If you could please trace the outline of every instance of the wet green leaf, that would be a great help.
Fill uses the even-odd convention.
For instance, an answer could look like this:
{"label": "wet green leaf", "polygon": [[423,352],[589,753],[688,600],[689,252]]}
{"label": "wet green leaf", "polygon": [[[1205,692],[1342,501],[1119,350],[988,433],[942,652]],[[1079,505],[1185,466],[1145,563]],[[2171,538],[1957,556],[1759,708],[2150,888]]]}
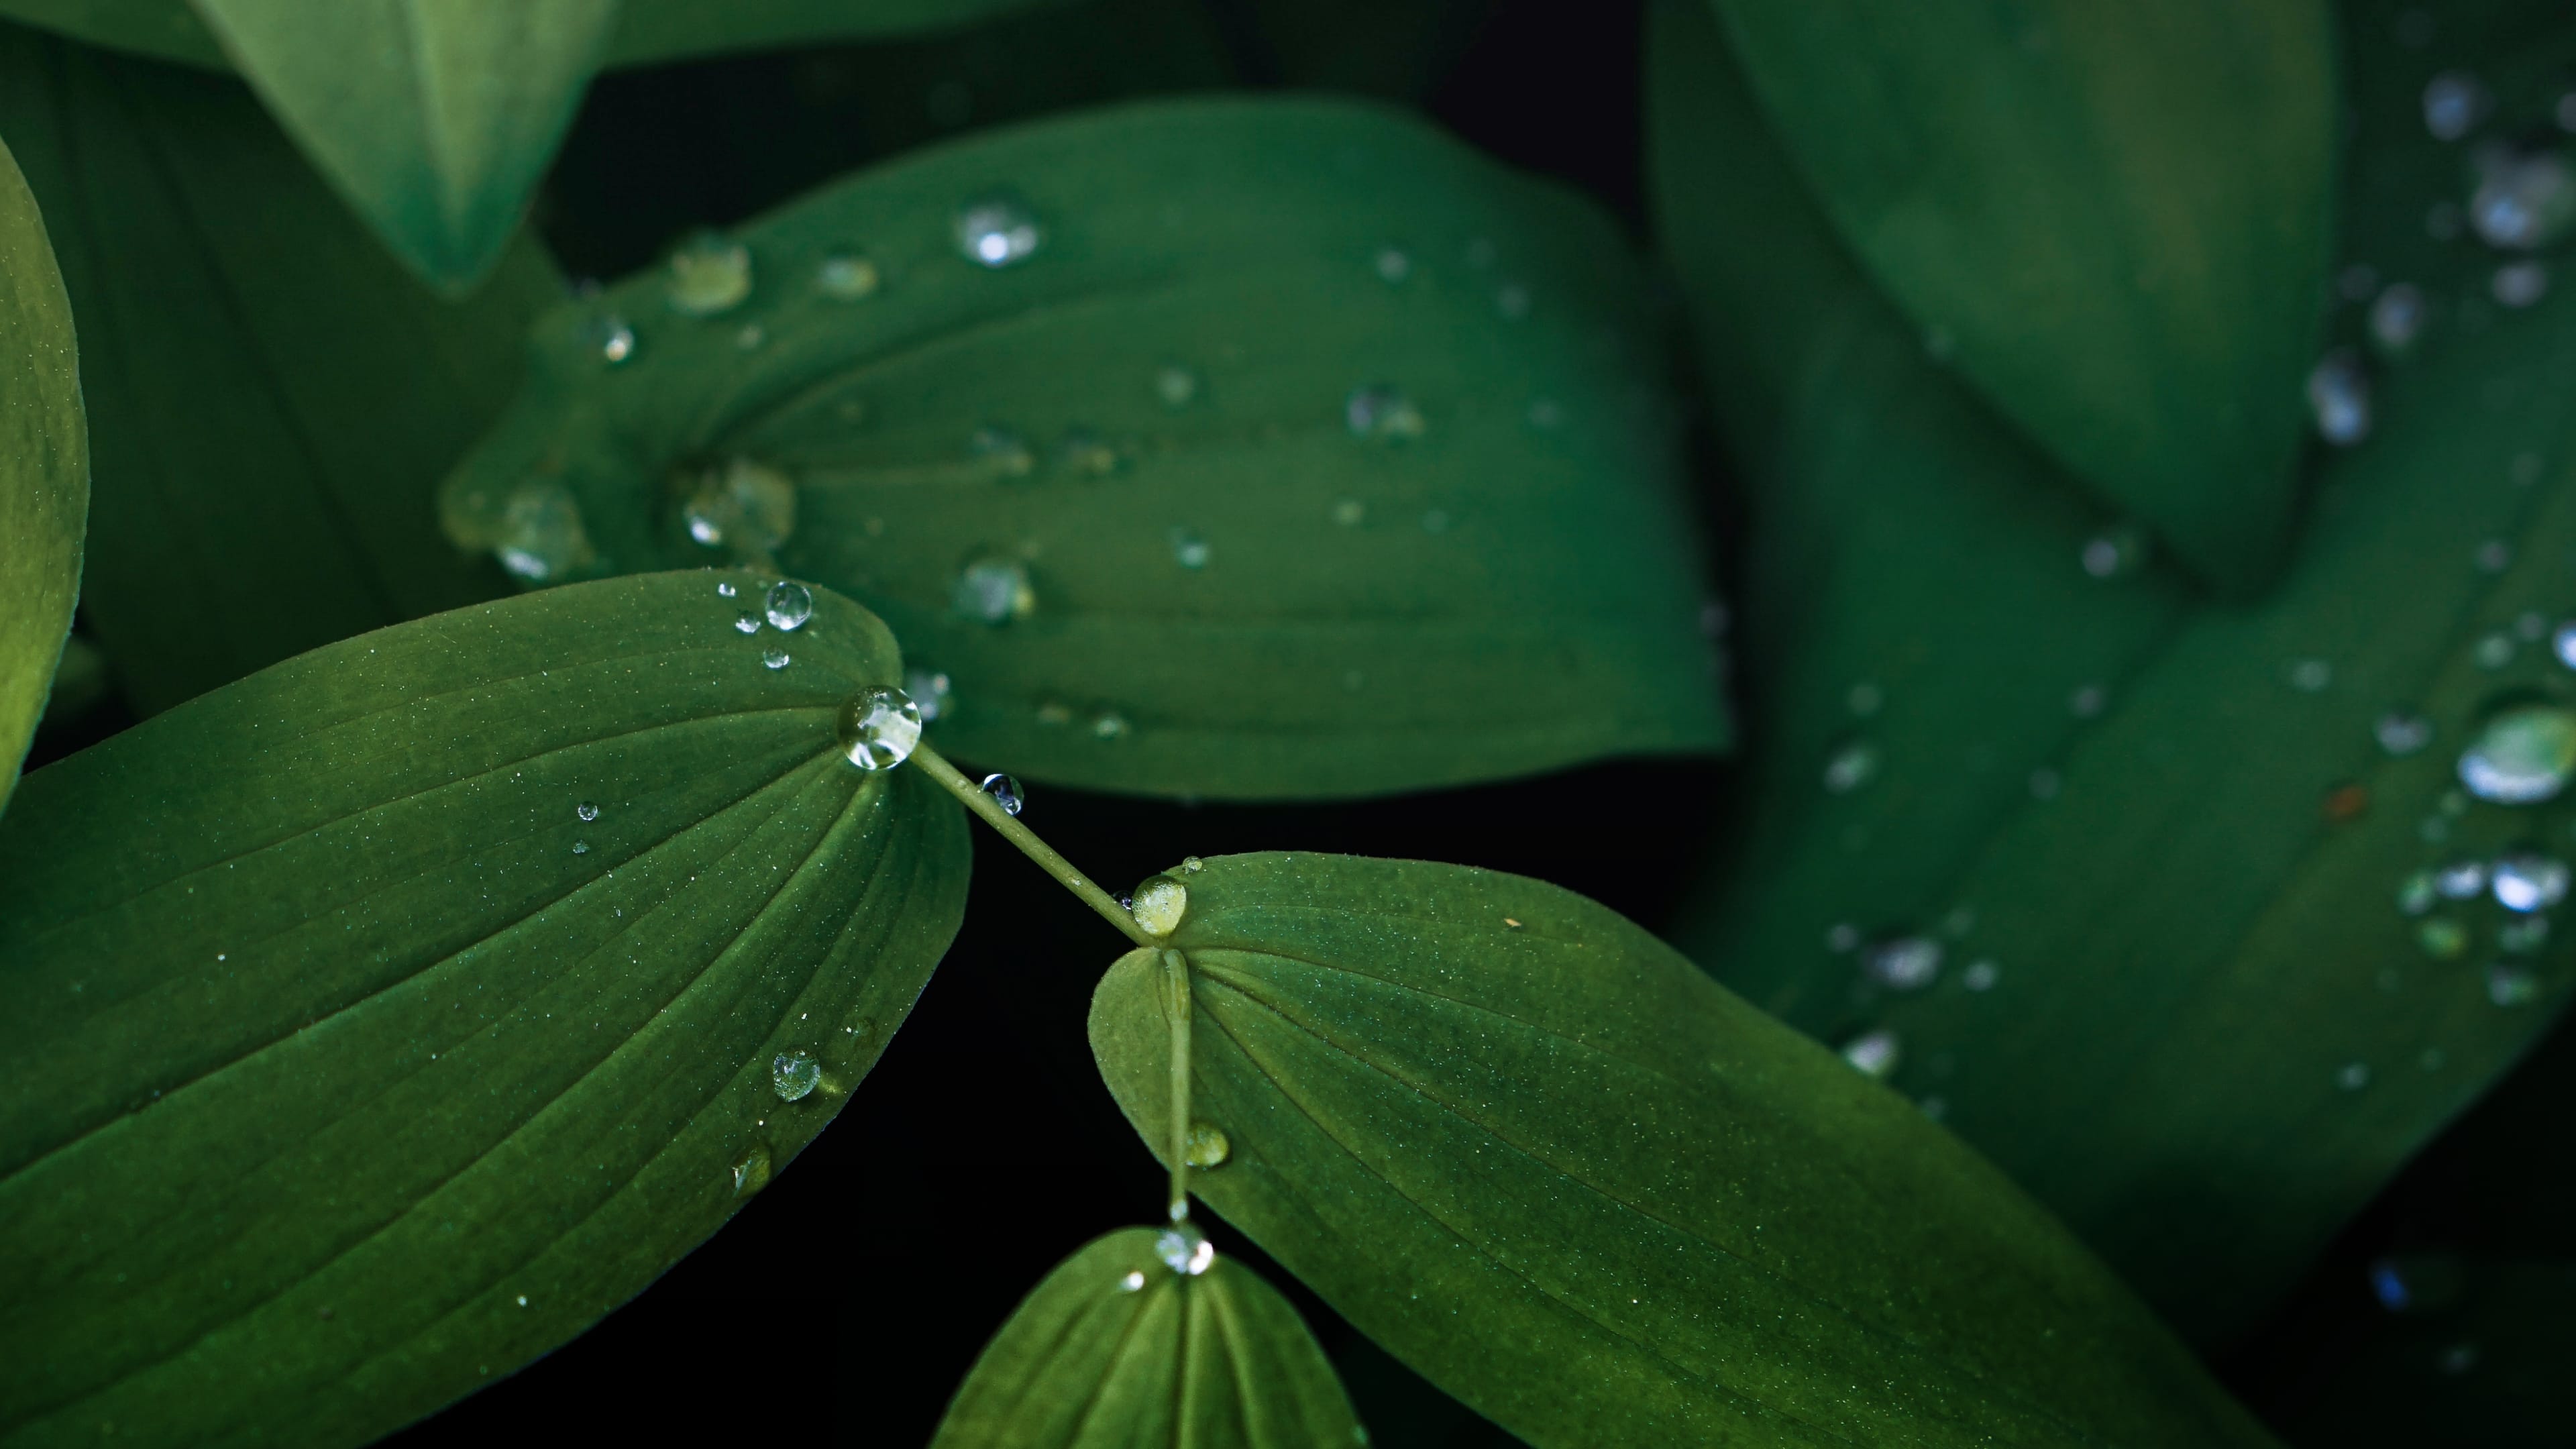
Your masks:
{"label": "wet green leaf", "polygon": [[[824,593],[780,669],[732,625],[750,575],[691,573],[610,581],[452,612],[335,644],[227,686],[28,777],[0,831],[0,1340],[0,1435],[32,1444],[114,1430],[118,1443],[193,1444],[253,1433],[295,1444],[361,1444],[559,1345],[632,1295],[718,1226],[827,1123],[909,1009],[961,917],[969,860],[961,813],[929,780],[853,769],[837,747],[834,713],[850,692],[899,673],[895,644],[872,616]],[[782,1101],[782,1054],[810,1055],[820,1082]]]}
{"label": "wet green leaf", "polygon": [[49,688],[66,641],[79,588],[88,504],[88,459],[73,320],[39,209],[6,145],[0,145],[0,541],[0,733],[0,807],[10,799],[26,749],[46,709]]}
{"label": "wet green leaf", "polygon": [[[1699,163],[1764,144],[1720,86],[1716,30],[1693,8],[1674,4],[1656,17],[1656,188],[1716,376],[1755,377],[1769,425],[1730,405],[1769,567],[1747,580],[1748,696],[1767,701],[1750,807],[1678,940],[1747,998],[1831,1043],[1884,1028],[1902,1045],[1894,1079],[2060,1214],[2181,1326],[2214,1341],[2246,1327],[2382,1181],[2547,1026],[2570,981],[2567,945],[2484,894],[2400,904],[2419,870],[2526,849],[2564,856],[2576,800],[2507,808],[2462,792],[2457,761],[2500,704],[2569,697],[2546,635],[2570,607],[2563,562],[2576,544],[2576,441],[2561,401],[2576,384],[2576,309],[2555,296],[2520,314],[2485,299],[2491,264],[2423,237],[2424,210],[2456,185],[2458,154],[2425,138],[2418,96],[2437,59],[2397,50],[2387,15],[2356,21],[2348,45],[2361,101],[2353,175],[2354,249],[2424,288],[2437,317],[2412,359],[2380,376],[2375,436],[2319,470],[2315,516],[2285,582],[2258,608],[2203,603],[2171,569],[2126,550],[2117,518],[2074,508],[2047,465],[1916,347],[1913,333],[1817,240],[1825,227],[1755,166]],[[2545,115],[2549,50],[2518,41],[2533,80],[2514,104]],[[1799,254],[1802,268],[1738,274],[1724,259],[1754,247]],[[1763,215],[1763,240],[1711,240],[1708,221]],[[1744,319],[1808,319],[1754,340]]]}
{"label": "wet green leaf", "polygon": [[13,27],[0,28],[0,123],[49,219],[81,332],[83,381],[94,432],[95,526],[86,571],[83,612],[139,711],[155,711],[286,657],[388,623],[489,597],[503,586],[488,567],[467,568],[434,533],[431,486],[491,418],[514,386],[527,318],[561,293],[551,266],[532,243],[514,248],[497,276],[469,303],[442,304],[386,257],[234,81],[104,54]]}
{"label": "wet green leaf", "polygon": [[1760,104],[1864,268],[1902,304],[1929,348],[1947,355],[2002,411],[2107,498],[2145,518],[2192,568],[2230,592],[2249,593],[2275,571],[2291,532],[2302,379],[2315,357],[2317,311],[2329,255],[2335,109],[2334,40],[2323,0],[2184,0],[2144,7],[2034,0],[1968,9],[1861,0],[1785,5],[1715,0]]}
{"label": "wet green leaf", "polygon": [[1329,1363],[1291,1305],[1255,1273],[1219,1256],[1195,1277],[1169,1267],[1158,1252],[1157,1236],[1174,1236],[1178,1252],[1195,1246],[1176,1236],[1145,1228],[1117,1231],[1092,1241],[1049,1274],[1027,1297],[981,1355],[951,1404],[932,1449],[1049,1449],[1049,1446],[1346,1446],[1367,1443]]}
{"label": "wet green leaf", "polygon": [[[1342,103],[1221,101],[1140,105],[993,135],[869,172],[775,214],[677,270],[641,276],[543,320],[523,397],[443,495],[450,535],[547,577],[748,557],[843,590],[877,610],[955,692],[935,723],[942,750],[1036,779],[1131,791],[1247,798],[1350,795],[1495,778],[1618,753],[1706,750],[1724,739],[1710,652],[1696,625],[1700,587],[1636,267],[1606,219],[1390,113]],[[981,266],[960,248],[960,214],[996,197],[991,243],[1008,265]],[[738,264],[748,289],[716,286]]]}
{"label": "wet green leaf", "polygon": [[[1191,964],[1192,1116],[1224,1130],[1230,1153],[1195,1180],[1197,1193],[1378,1343],[1513,1433],[1537,1445],[1767,1443],[2251,1445],[2269,1442],[2136,1301],[2044,1212],[1910,1105],[1724,990],[1648,934],[1591,901],[1525,878],[1436,864],[1269,853],[1218,858],[1181,872],[1188,909],[1169,940]],[[1148,1143],[1166,1142],[1171,1027],[1156,953],[1134,951],[1110,968],[1092,1003],[1093,1051],[1120,1105]]]}

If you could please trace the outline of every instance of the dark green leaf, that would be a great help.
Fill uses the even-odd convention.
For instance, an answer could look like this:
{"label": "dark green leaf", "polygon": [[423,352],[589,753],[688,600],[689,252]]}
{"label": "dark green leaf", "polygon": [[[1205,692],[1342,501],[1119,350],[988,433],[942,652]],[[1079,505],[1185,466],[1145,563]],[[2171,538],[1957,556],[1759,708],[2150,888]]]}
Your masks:
{"label": "dark green leaf", "polygon": [[[1225,1163],[1197,1177],[1197,1193],[1389,1351],[1511,1431],[1538,1445],[1766,1443],[2258,1445],[2269,1441],[2115,1280],[2041,1210],[1911,1106],[1731,995],[1645,932],[1585,898],[1521,877],[1443,865],[1273,853],[1219,858],[1182,873],[1188,908],[1169,942],[1188,956],[1192,979],[1193,1112],[1228,1135]],[[1171,1031],[1156,953],[1134,951],[1111,967],[1092,1004],[1093,1051],[1124,1111],[1150,1144],[1167,1140]]]}
{"label": "dark green leaf", "polygon": [[[1247,798],[1349,795],[1495,778],[1617,753],[1704,750],[1724,739],[1710,652],[1695,628],[1699,586],[1636,268],[1604,218],[1387,112],[1338,103],[1221,101],[1136,106],[999,134],[871,172],[786,209],[743,233],[749,297],[700,317],[673,314],[678,273],[640,277],[543,321],[523,399],[447,487],[450,535],[545,575],[670,566],[724,555],[691,539],[690,509],[728,530],[724,547],[777,565],[868,602],[956,692],[937,722],[942,749],[1038,779],[1133,791]],[[960,206],[1014,194],[1041,240],[1017,264],[988,269],[960,254]],[[621,322],[632,326],[632,357],[603,357]]]}
{"label": "dark green leaf", "polygon": [[1765,111],[1847,242],[1937,349],[2077,475],[2154,526],[2192,567],[2230,591],[2249,592],[2276,569],[2290,533],[2303,376],[2314,359],[2318,302],[2329,257],[2335,89],[2332,36],[2324,0],[2176,0],[2147,7],[2039,0],[1970,8],[1859,0],[1781,5],[1715,0]]}
{"label": "dark green leaf", "polygon": [[953,1400],[933,1442],[934,1449],[1047,1449],[1051,1446],[1278,1446],[1347,1446],[1367,1443],[1332,1369],[1292,1306],[1256,1274],[1219,1256],[1196,1276],[1174,1271],[1157,1250],[1158,1236],[1187,1251],[1197,1239],[1141,1228],[1112,1232],[1083,1247],[1038,1285],[989,1344]]}
{"label": "dark green leaf", "polygon": [[72,315],[38,207],[8,149],[0,144],[0,542],[0,713],[0,807],[10,799],[28,744],[45,712],[49,688],[66,641],[81,578],[83,536],[88,512],[88,461]]}
{"label": "dark green leaf", "polygon": [[2474,1259],[2453,1265],[2462,1280],[2458,1301],[2387,1316],[2354,1342],[2339,1343],[2332,1368],[2304,1387],[2308,1402],[2289,1416],[2287,1432],[2293,1444],[2319,1446],[2442,1445],[2449,1449],[2538,1449],[2565,1444],[2576,1417],[2576,1383],[2565,1370],[2576,1350],[2576,1262]]}
{"label": "dark green leaf", "polygon": [[298,652],[398,620],[486,598],[501,587],[488,568],[468,569],[434,533],[431,486],[495,413],[515,383],[526,318],[560,293],[550,265],[531,243],[516,248],[484,292],[465,305],[444,305],[404,275],[321,184],[236,82],[102,54],[16,28],[0,28],[0,122],[50,220],[82,335],[83,380],[95,438],[96,515],[82,605],[138,710],[155,711]]}
{"label": "dark green leaf", "polygon": [[[960,919],[969,860],[961,812],[929,780],[855,770],[836,746],[838,703],[901,669],[893,641],[864,610],[824,593],[781,669],[732,626],[750,575],[693,573],[611,581],[454,612],[339,643],[264,671],[28,776],[0,836],[0,1320],[0,1436],[33,1443],[114,1431],[118,1443],[194,1444],[253,1434],[294,1444],[360,1444],[529,1361],[623,1302],[713,1230],[826,1123],[907,1012]],[[820,1082],[793,1102],[772,1081],[782,1053],[810,1055]]]}
{"label": "dark green leaf", "polygon": [[[2392,1170],[2546,1027],[2568,985],[2568,951],[2487,898],[2440,902],[2413,920],[2397,904],[2417,871],[2523,847],[2563,854],[2576,800],[2505,808],[2459,790],[2460,755],[2496,707],[2517,697],[2564,701],[2566,675],[2540,637],[2569,609],[2563,562],[2576,544],[2576,444],[2562,400],[2576,385],[2576,309],[2554,296],[2523,316],[2484,300],[2490,264],[2423,239],[2424,211],[2456,185],[2457,154],[2426,140],[2417,102],[2432,61],[2395,51],[2383,19],[2356,25],[2348,50],[2363,84],[2355,170],[2356,248],[2423,286],[2441,320],[2413,360],[2381,379],[2376,436],[2322,469],[2316,518],[2286,581],[2259,609],[2204,605],[2166,568],[2128,563],[2110,518],[2084,518],[2047,466],[1916,348],[1913,335],[1846,269],[1737,275],[1703,229],[1717,215],[1763,215],[1786,247],[1822,227],[1753,167],[1699,164],[1764,144],[1723,91],[1715,28],[1690,5],[1658,12],[1657,186],[1718,377],[1763,376],[1754,393],[1779,421],[1737,429],[1767,570],[1748,580],[1749,693],[1767,704],[1750,810],[1680,940],[1746,997],[1831,1043],[1884,1028],[1903,1046],[1894,1079],[2047,1203],[2186,1329],[2216,1339],[2245,1327]],[[1754,343],[1741,328],[1753,316],[1809,319]],[[1901,986],[1935,948],[1938,983]],[[2524,112],[2548,106],[2536,58]]]}

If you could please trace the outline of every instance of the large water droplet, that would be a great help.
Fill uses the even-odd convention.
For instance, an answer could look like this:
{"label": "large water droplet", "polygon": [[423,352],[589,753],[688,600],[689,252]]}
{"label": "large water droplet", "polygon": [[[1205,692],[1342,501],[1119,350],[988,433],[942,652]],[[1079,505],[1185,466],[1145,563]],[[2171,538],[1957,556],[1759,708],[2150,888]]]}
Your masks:
{"label": "large water droplet", "polygon": [[1938,977],[1944,950],[1938,941],[1923,936],[1908,936],[1873,944],[1863,955],[1863,969],[1870,978],[1893,990],[1914,991],[1930,986]]}
{"label": "large water droplet", "polygon": [[2425,298],[2420,289],[2411,284],[2397,283],[2384,290],[2373,303],[2369,313],[2368,324],[2372,340],[2383,354],[2393,359],[2408,355],[2420,339],[2428,316]]}
{"label": "large water droplet", "polygon": [[1874,1078],[1883,1080],[1893,1073],[1901,1057],[1900,1041],[1894,1031],[1880,1027],[1848,1040],[1841,1050],[1842,1057],[1853,1067]]}
{"label": "large water droplet", "polygon": [[1031,614],[1035,604],[1033,587],[1025,567],[1018,560],[999,553],[986,553],[973,558],[962,568],[952,588],[952,602],[958,614],[989,625],[1001,625]]}
{"label": "large water droplet", "polygon": [[713,316],[739,304],[749,295],[752,284],[752,260],[744,244],[712,231],[700,231],[683,240],[673,251],[668,262],[667,295],[671,308],[688,316]]}
{"label": "large water droplet", "polygon": [[2545,801],[2559,795],[2576,769],[2576,715],[2555,704],[2526,704],[2502,710],[2487,721],[2457,762],[2457,774],[2463,785],[2480,799],[2503,804],[2524,804]]}
{"label": "large water droplet", "polygon": [[724,549],[738,561],[765,565],[773,552],[793,534],[797,518],[798,496],[794,480],[782,471],[747,458],[735,458],[696,475],[695,485],[681,504],[681,521],[691,540],[704,547]]}
{"label": "large water droplet", "polygon": [[1189,1167],[1209,1169],[1223,1165],[1230,1157],[1230,1140],[1223,1130],[1210,1122],[1194,1122],[1187,1135],[1183,1156]]}
{"label": "large water droplet", "polygon": [[1882,756],[1876,745],[1866,740],[1853,740],[1836,749],[1826,762],[1822,777],[1825,789],[1832,794],[1849,794],[1875,778],[1882,764]]}
{"label": "large water droplet", "polygon": [[1187,890],[1179,881],[1166,876],[1156,876],[1141,884],[1132,897],[1131,914],[1139,926],[1149,934],[1158,938],[1169,936],[1183,920],[1187,909]]}
{"label": "large water droplet", "polygon": [[2372,422],[2369,378],[2358,355],[2345,349],[2328,354],[2309,374],[2306,389],[2318,434],[2328,445],[2353,446],[2368,436]]}
{"label": "large water droplet", "polygon": [[504,568],[517,578],[536,583],[558,581],[593,561],[595,554],[586,533],[578,503],[568,489],[557,483],[522,485],[507,500],[493,552]]}
{"label": "large water droplet", "polygon": [[2427,130],[2437,139],[2450,142],[2463,138],[2483,120],[2491,105],[2491,98],[2486,88],[2475,76],[2463,71],[2451,70],[2436,74],[2427,84],[2422,94],[2422,112]]}
{"label": "large water droplet", "polygon": [[903,763],[918,744],[922,733],[922,717],[914,700],[901,690],[879,686],[864,689],[847,700],[839,711],[835,733],[851,763],[865,770],[884,770]]}
{"label": "large water droplet", "polygon": [[826,257],[818,264],[815,275],[816,289],[827,298],[839,301],[853,301],[865,299],[877,292],[881,278],[875,263],[864,256],[852,254],[837,254]]}
{"label": "large water droplet", "polygon": [[2482,241],[2498,249],[2531,251],[2554,244],[2576,228],[2576,171],[2555,151],[2527,152],[2495,147],[2472,158],[2479,177],[2469,208],[2470,224]]}
{"label": "large water droplet", "polygon": [[2499,858],[2493,866],[2490,883],[2493,898],[2508,910],[2524,913],[2546,910],[2564,898],[2570,883],[2570,870],[2565,862],[2531,852],[2515,852]]}
{"label": "large water droplet", "polygon": [[957,211],[953,223],[955,241],[961,253],[971,261],[988,268],[1002,268],[1023,262],[1039,249],[1043,232],[1032,210],[1014,194],[999,191],[972,200]]}
{"label": "large water droplet", "polygon": [[1160,1232],[1155,1243],[1156,1257],[1175,1273],[1190,1276],[1202,1275],[1214,1264],[1216,1254],[1212,1244],[1190,1223],[1183,1220]]}
{"label": "large water droplet", "polygon": [[764,604],[764,616],[771,626],[782,631],[793,631],[803,626],[813,614],[814,604],[812,592],[806,585],[792,581],[781,581],[772,585],[767,592]]}
{"label": "large water droplet", "polygon": [[788,1101],[801,1100],[815,1089],[821,1079],[821,1065],[814,1057],[801,1050],[778,1054],[773,1061],[773,1086],[780,1099]]}
{"label": "large water droplet", "polygon": [[918,666],[906,670],[904,689],[915,701],[921,718],[925,723],[937,720],[952,710],[953,688],[949,675]]}
{"label": "large water droplet", "polygon": [[1025,807],[1025,794],[1019,782],[1012,776],[1002,773],[993,773],[984,777],[979,787],[1006,815],[1018,817]]}
{"label": "large water droplet", "polygon": [[1355,389],[1345,401],[1345,421],[1350,432],[1358,437],[1400,441],[1420,437],[1426,429],[1426,422],[1418,407],[1393,387],[1385,384],[1371,384]]}

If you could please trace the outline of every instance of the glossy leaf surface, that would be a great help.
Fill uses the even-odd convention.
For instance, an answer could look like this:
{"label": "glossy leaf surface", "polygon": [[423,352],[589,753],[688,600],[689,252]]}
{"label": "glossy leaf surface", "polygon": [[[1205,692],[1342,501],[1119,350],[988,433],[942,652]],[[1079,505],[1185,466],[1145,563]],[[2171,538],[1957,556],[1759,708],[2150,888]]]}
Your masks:
{"label": "glossy leaf surface", "polygon": [[0,1434],[28,1444],[91,1436],[107,1421],[121,1443],[191,1444],[252,1433],[299,1444],[360,1444],[528,1362],[626,1300],[712,1231],[822,1128],[901,1022],[960,920],[969,861],[961,811],[928,780],[853,769],[834,735],[841,700],[901,669],[883,626],[844,599],[820,594],[784,668],[733,626],[750,575],[692,573],[610,581],[459,611],[361,636],[263,671],[29,776],[0,831],[0,1324]]}
{"label": "glossy leaf surface", "polygon": [[499,409],[515,382],[527,319],[561,293],[550,262],[523,242],[474,300],[442,304],[387,258],[236,82],[84,49],[28,30],[0,27],[0,125],[47,214],[81,332],[83,383],[94,434],[95,526],[86,569],[83,611],[138,712],[156,711],[289,656],[385,624],[487,598],[504,587],[489,566],[467,568],[434,533],[433,484]]}
{"label": "glossy leaf surface", "polygon": [[[2041,1210],[1903,1100],[1717,986],[1689,962],[1611,911],[1540,881],[1453,866],[1308,854],[1217,857],[1183,872],[1188,909],[1169,940],[1191,963],[1192,1116],[1223,1129],[1231,1151],[1194,1189],[1372,1338],[1449,1392],[1539,1448],[1604,1443],[2255,1444],[2268,1441],[2112,1277]],[[1094,996],[1090,1035],[1104,1078],[1147,1143],[1166,1142],[1172,1026],[1156,953],[1135,951],[1113,966]]]}
{"label": "glossy leaf surface", "polygon": [[1157,1251],[1158,1230],[1136,1227],[1097,1238],[1048,1274],[997,1333],[959,1389],[933,1443],[933,1449],[1052,1449],[1056,1446],[1200,1446],[1204,1449],[1294,1449],[1367,1443],[1328,1361],[1291,1305],[1254,1272],[1219,1256],[1197,1276],[1174,1271]]}
{"label": "glossy leaf surface", "polygon": [[0,541],[0,732],[0,806],[6,806],[29,742],[45,712],[50,685],[67,638],[80,583],[83,535],[88,512],[88,466],[73,319],[36,202],[5,145],[0,145]]}
{"label": "glossy leaf surface", "polygon": [[[646,274],[545,319],[523,397],[443,495],[450,536],[549,576],[702,562],[739,551],[867,602],[955,689],[934,726],[943,751],[1032,778],[1097,788],[1240,798],[1354,795],[1509,776],[1612,754],[1709,750],[1725,735],[1637,268],[1605,218],[1388,112],[1334,102],[1225,101],[1138,105],[996,134],[873,171],[811,197],[693,255],[691,272]],[[693,290],[703,256],[747,269],[747,291]],[[980,234],[1003,266],[969,259],[958,228],[980,216],[1012,219]]]}
{"label": "glossy leaf surface", "polygon": [[1862,0],[1786,5],[1714,0],[1773,128],[1866,270],[1899,301],[1921,334],[2014,421],[2105,498],[2145,519],[2197,573],[2234,593],[2250,593],[2278,567],[2293,519],[2302,380],[2315,355],[2318,305],[2329,259],[2335,112],[2334,40],[2324,0],[2186,0],[2141,7],[2040,0],[1967,8]]}
{"label": "glossy leaf surface", "polygon": [[[2250,1324],[2384,1179],[2548,1025],[2568,986],[2566,943],[2489,893],[2483,866],[2522,849],[2560,856],[2575,818],[2568,800],[2507,807],[2465,793],[2459,761],[2496,710],[2518,700],[2567,702],[2567,676],[2544,637],[2570,606],[2562,562],[2576,542],[2576,444],[2560,401],[2576,383],[2576,313],[2556,297],[2517,313],[2486,299],[2491,263],[2424,236],[2424,210],[2456,184],[2457,154],[2425,138],[2417,100],[2433,60],[2397,49],[2387,14],[2355,20],[2349,47],[2363,100],[2353,169],[2356,252],[2425,289],[2442,322],[2380,380],[2375,435],[2319,469],[2315,518],[2283,584],[2257,608],[2205,604],[2108,512],[2084,516],[2044,462],[1918,349],[1915,337],[1832,252],[1827,228],[1755,166],[1701,163],[1760,147],[1748,104],[1706,84],[1722,54],[1707,19],[1679,4],[1658,12],[1655,137],[1664,224],[1721,379],[1761,378],[1728,407],[1771,567],[1747,581],[1748,695],[1768,701],[1752,806],[1678,939],[1745,997],[1833,1044],[1885,1029],[1902,1052],[1893,1079],[2050,1206],[2194,1336],[2225,1341]],[[2477,889],[2444,898],[2425,873],[2458,861],[2478,866]],[[1754,251],[1804,260],[1755,272],[1732,261]],[[1763,215],[1766,229],[1725,235],[1726,216]]]}

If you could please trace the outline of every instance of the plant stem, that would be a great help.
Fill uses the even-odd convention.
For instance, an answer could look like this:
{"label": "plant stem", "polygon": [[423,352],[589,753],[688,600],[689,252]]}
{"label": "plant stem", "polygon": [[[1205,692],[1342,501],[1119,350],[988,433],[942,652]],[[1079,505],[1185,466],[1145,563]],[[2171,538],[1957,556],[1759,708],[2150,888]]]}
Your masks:
{"label": "plant stem", "polygon": [[1190,971],[1186,957],[1179,951],[1166,948],[1160,954],[1170,998],[1171,1034],[1170,1088],[1171,1100],[1168,1218],[1177,1224],[1189,1216],[1187,1153],[1190,1133],[1193,1004]]}
{"label": "plant stem", "polygon": [[1132,914],[1002,807],[927,744],[922,742],[913,748],[908,760],[960,799],[972,811],[1141,948],[1158,949],[1163,943],[1143,930]]}

